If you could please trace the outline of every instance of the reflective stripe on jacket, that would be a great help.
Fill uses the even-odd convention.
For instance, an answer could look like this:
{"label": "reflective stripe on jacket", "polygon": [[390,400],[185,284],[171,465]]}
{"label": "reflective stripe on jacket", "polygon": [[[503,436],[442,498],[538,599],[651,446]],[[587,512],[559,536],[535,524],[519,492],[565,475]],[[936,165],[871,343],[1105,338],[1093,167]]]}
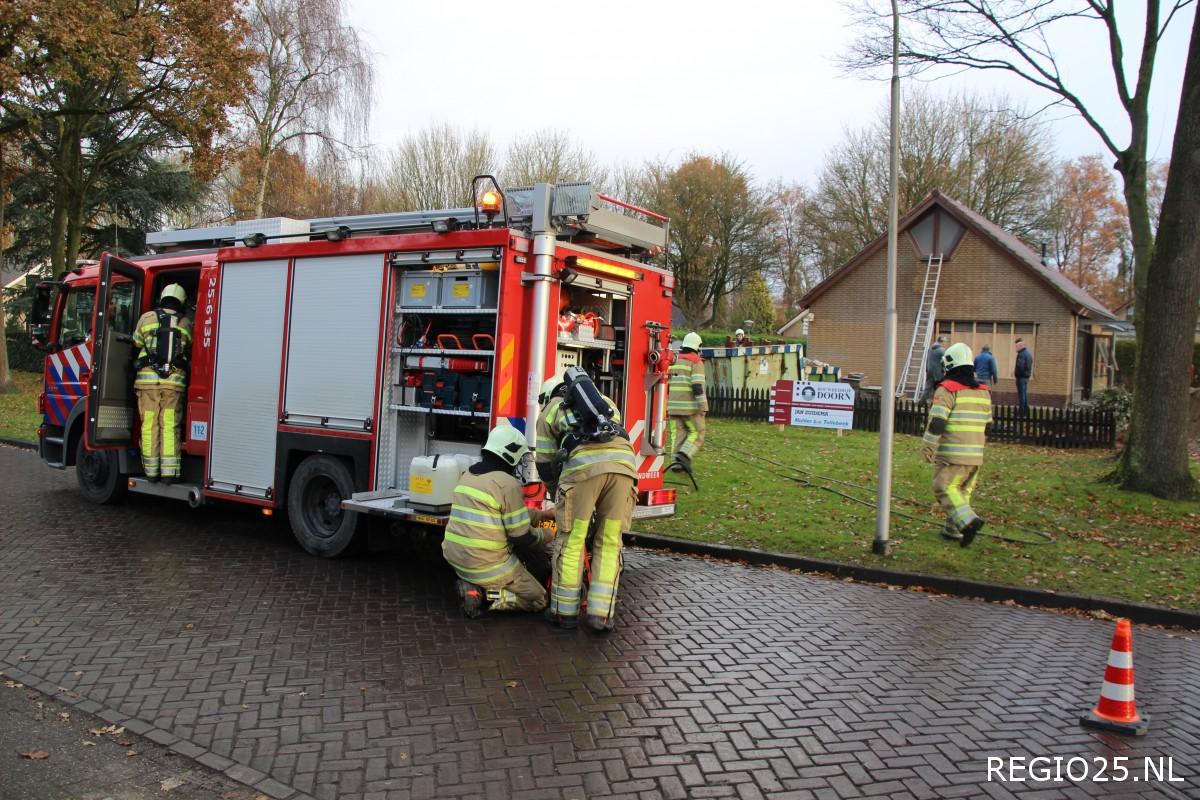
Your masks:
{"label": "reflective stripe on jacket", "polygon": [[702,412],[707,413],[708,407],[705,391],[705,372],[704,361],[697,353],[681,353],[667,371],[669,376],[667,414],[674,416],[689,416]]}
{"label": "reflective stripe on jacket", "polygon": [[[614,437],[610,442],[581,444],[573,450],[563,465],[559,484],[569,484],[598,475],[611,473],[628,475],[636,479],[637,473],[632,445],[624,437]],[[576,421],[574,414],[561,397],[555,397],[549,401],[540,413],[536,429],[535,458],[538,463],[552,463],[564,437],[572,429]],[[614,410],[618,407],[610,398],[604,398]],[[614,422],[620,422],[620,412],[616,411]]]}
{"label": "reflective stripe on jacket", "polygon": [[[937,446],[937,457],[949,463],[964,465],[981,465],[986,441],[985,431],[992,418],[990,393],[985,385],[972,389],[954,381],[946,380],[939,385],[934,394],[923,442]],[[936,419],[945,420],[945,429],[940,435],[932,433],[930,429]]]}
{"label": "reflective stripe on jacket", "polygon": [[532,531],[541,543],[547,535],[539,528],[533,530],[520,483],[510,474],[497,470],[479,476],[466,471],[455,489],[442,549],[447,562],[464,578],[474,583],[502,577],[513,571],[519,563],[513,555],[510,539],[519,538]]}
{"label": "reflective stripe on jacket", "polygon": [[[160,323],[157,311],[151,310],[142,315],[138,321],[132,337],[135,348],[135,359],[149,358],[157,349],[158,341],[163,327]],[[162,386],[183,388],[187,385],[187,371],[174,366],[165,377],[150,364],[138,370],[135,380],[134,387]],[[179,337],[179,353],[190,354],[192,342],[191,321],[187,316],[167,313],[166,317],[170,322],[171,332]]]}

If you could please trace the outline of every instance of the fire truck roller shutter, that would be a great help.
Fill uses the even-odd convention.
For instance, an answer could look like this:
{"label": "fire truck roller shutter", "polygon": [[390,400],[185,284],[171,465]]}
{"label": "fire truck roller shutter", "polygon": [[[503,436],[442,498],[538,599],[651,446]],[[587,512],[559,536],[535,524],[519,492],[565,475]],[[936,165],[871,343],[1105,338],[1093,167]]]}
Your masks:
{"label": "fire truck roller shutter", "polygon": [[230,262],[222,265],[210,443],[209,476],[214,490],[264,498],[273,485],[276,457],[279,382],[282,357],[284,310],[287,285],[288,262],[284,259],[248,262]]}
{"label": "fire truck roller shutter", "polygon": [[367,419],[373,419],[385,261],[383,253],[296,259],[294,267],[288,329],[288,354],[283,418],[290,424],[363,431]]}

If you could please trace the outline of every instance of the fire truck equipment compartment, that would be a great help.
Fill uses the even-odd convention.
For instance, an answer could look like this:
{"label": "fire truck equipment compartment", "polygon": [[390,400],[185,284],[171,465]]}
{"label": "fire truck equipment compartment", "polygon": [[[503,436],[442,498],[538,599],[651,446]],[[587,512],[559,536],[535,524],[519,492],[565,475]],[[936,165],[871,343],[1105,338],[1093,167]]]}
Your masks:
{"label": "fire truck equipment compartment", "polygon": [[276,260],[226,263],[222,270],[220,316],[218,322],[212,420],[210,431],[210,479],[215,490],[265,498],[272,485],[275,469],[278,414],[278,389],[282,357],[284,309],[287,288],[288,260]]}
{"label": "fire truck equipment compartment", "polygon": [[300,259],[295,261],[288,335],[288,356],[283,419],[289,423],[363,431],[366,421],[373,418],[382,297],[385,263],[381,253]]}

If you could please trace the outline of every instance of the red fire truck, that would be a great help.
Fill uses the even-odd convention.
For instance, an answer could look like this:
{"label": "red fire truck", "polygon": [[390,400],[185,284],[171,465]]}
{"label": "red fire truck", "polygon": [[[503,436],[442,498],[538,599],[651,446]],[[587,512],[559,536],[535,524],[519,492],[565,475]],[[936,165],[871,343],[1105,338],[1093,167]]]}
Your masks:
{"label": "red fire truck", "polygon": [[[667,245],[667,218],[599,194],[588,184],[539,185],[503,191],[484,175],[472,184],[480,200],[474,208],[302,220],[253,220],[222,227],[158,232],[146,238],[155,255],[125,259],[110,254],[37,287],[30,336],[47,352],[39,443],[42,459],[53,468],[75,467],[81,493],[94,503],[113,503],[129,492],[175,497],[196,506],[212,501],[232,501],[286,512],[299,543],[312,554],[336,557],[350,545],[363,514],[387,517],[406,526],[443,526],[447,509],[413,502],[431,480],[409,473],[415,462],[477,456],[490,428],[504,418],[532,438],[543,377],[576,365],[584,367],[602,391],[617,402],[639,459],[639,517],[671,515],[676,493],[663,487],[667,355],[673,276],[650,262]],[[132,362],[134,324],[171,282],[185,287],[192,310],[194,341],[182,440],[182,481],[169,485],[146,481],[140,464]]]}

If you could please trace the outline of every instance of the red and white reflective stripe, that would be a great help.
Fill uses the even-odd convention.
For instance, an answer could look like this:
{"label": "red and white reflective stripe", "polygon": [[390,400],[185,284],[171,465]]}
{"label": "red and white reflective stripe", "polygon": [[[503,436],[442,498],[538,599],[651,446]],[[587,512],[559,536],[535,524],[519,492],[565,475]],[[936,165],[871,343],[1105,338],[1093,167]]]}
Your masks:
{"label": "red and white reflective stripe", "polygon": [[1110,654],[1108,660],[1107,665],[1113,668],[1125,670],[1133,670],[1133,660],[1132,653],[1127,651],[1110,650]]}
{"label": "red and white reflective stripe", "polygon": [[650,456],[643,461],[638,473],[643,475],[660,471],[664,462],[664,456]]}
{"label": "red and white reflective stripe", "polygon": [[630,443],[635,445],[643,432],[645,427],[645,420],[639,420],[628,430]]}
{"label": "red and white reflective stripe", "polygon": [[1101,694],[1102,698],[1116,702],[1127,703],[1132,703],[1135,699],[1135,686],[1131,683],[1126,684],[1120,683],[1115,683],[1105,680],[1102,685]]}

